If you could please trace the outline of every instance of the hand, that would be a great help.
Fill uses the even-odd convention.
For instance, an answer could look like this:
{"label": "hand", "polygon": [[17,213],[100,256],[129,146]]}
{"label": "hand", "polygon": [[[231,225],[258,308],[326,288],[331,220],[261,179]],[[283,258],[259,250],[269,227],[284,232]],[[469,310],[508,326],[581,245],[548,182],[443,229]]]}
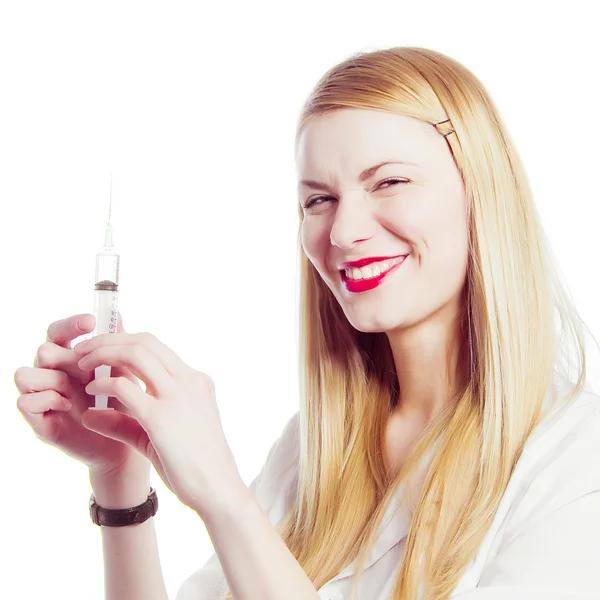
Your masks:
{"label": "hand", "polygon": [[[72,340],[95,329],[95,317],[90,314],[81,314],[53,322],[48,328],[46,341],[38,348],[32,367],[19,367],[15,373],[14,381],[21,394],[17,400],[17,407],[40,440],[61,450],[66,454],[82,462],[94,473],[110,475],[150,472],[150,462],[127,445],[94,433],[81,425],[81,415],[94,401],[84,392],[84,386],[89,383],[93,375],[80,369],[77,364],[79,358],[69,346]],[[127,368],[112,368],[112,375],[128,380],[132,388],[140,385]],[[114,399],[109,399],[109,405],[124,412],[129,410]],[[116,330],[122,334],[124,330],[120,314]],[[87,318],[87,324],[84,328],[78,325],[80,318]]]}
{"label": "hand", "polygon": [[99,335],[74,347],[74,351],[80,359],[78,367],[87,372],[101,365],[128,369],[146,385],[146,392],[124,377],[112,377],[95,380],[87,385],[86,390],[89,394],[105,394],[116,397],[128,410],[129,415],[114,411],[86,411],[82,416],[82,425],[103,435],[126,443],[149,459],[166,485],[187,505],[194,509],[203,519],[218,508],[228,494],[247,489],[241,479],[223,431],[215,396],[214,384],[208,375],[192,369],[171,350],[150,333],[118,333]]}

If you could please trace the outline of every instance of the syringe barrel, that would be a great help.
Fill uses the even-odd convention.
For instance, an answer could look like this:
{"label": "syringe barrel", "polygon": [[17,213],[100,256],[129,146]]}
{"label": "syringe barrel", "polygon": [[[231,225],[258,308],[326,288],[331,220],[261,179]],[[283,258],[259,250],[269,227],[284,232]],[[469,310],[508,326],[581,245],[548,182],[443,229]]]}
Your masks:
{"label": "syringe barrel", "polygon": [[[93,333],[93,337],[101,334],[112,333],[116,333],[117,329],[118,311],[118,291],[114,291],[99,289],[95,289],[95,305],[94,312],[96,319],[96,327]],[[111,371],[111,367],[107,365],[102,365],[95,368],[95,380],[110,377]],[[108,396],[103,394],[97,394],[95,397],[95,409],[107,409]]]}
{"label": "syringe barrel", "polygon": [[103,290],[95,289],[94,312],[96,319],[96,328],[93,334],[93,338],[97,335],[108,333],[116,333],[118,316],[118,291]]}
{"label": "syringe barrel", "polygon": [[[111,249],[105,247],[101,252],[96,255],[96,273],[94,307],[94,312],[96,319],[96,326],[93,336],[109,333],[116,333],[118,316],[118,291],[119,269],[119,255]],[[109,378],[111,370],[110,366],[102,365],[95,368],[95,379]],[[95,396],[95,409],[107,409],[108,396],[101,394]]]}
{"label": "syringe barrel", "polygon": [[113,283],[115,292],[118,288],[119,278],[119,256],[115,251],[105,248],[96,255],[96,272],[95,277],[96,289],[108,289],[114,288],[109,284]]}

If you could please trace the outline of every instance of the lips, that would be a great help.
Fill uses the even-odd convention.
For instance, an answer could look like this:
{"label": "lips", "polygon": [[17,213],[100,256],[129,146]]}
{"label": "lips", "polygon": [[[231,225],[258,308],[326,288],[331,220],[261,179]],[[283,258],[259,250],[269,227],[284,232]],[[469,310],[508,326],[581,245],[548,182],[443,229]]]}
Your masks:
{"label": "lips", "polygon": [[368,291],[377,287],[382,284],[405,263],[408,255],[404,255],[403,260],[386,271],[377,276],[366,279],[356,280],[349,279],[345,274],[345,271],[340,271],[341,278],[348,291],[354,293],[358,293]]}
{"label": "lips", "polygon": [[347,268],[362,268],[362,267],[375,262],[380,262],[386,260],[392,259],[399,258],[403,256],[407,256],[407,254],[401,254],[403,255],[385,256],[369,257],[357,260],[358,261],[351,261],[343,263],[339,266],[339,270],[343,270]]}

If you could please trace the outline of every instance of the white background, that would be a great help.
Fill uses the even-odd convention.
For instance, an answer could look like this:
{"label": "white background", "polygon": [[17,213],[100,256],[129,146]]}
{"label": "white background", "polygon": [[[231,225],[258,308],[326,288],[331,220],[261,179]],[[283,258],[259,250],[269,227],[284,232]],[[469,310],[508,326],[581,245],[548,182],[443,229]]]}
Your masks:
{"label": "white background", "polygon": [[[100,600],[104,596],[100,530],[88,518],[88,470],[56,449],[39,442],[16,408],[15,369],[31,365],[51,321],[92,310],[95,256],[102,244],[108,207],[110,172],[113,176],[112,211],[115,243],[121,256],[120,309],[128,332],[151,331],[186,361],[214,378],[224,428],[246,484],[257,474],[271,445],[298,406],[296,358],[296,183],[292,141],[301,104],[324,71],[354,52],[400,45],[424,46],[444,52],[464,63],[483,81],[498,106],[524,161],[542,218],[581,315],[595,335],[600,338],[600,299],[598,258],[600,135],[598,65],[600,48],[593,2],[451,2],[226,2],[38,2],[5,0],[0,7],[0,141],[1,257],[4,315],[0,386],[0,437],[3,478],[0,487],[1,547],[4,558],[0,597]],[[171,599],[187,576],[207,560],[213,549],[202,522],[152,475],[161,502],[156,524],[163,572]]]}

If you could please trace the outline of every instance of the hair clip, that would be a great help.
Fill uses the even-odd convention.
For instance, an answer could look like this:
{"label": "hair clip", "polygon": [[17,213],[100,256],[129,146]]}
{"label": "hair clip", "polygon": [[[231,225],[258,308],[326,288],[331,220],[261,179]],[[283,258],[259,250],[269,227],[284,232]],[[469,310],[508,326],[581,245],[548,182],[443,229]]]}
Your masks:
{"label": "hair clip", "polygon": [[[438,129],[438,125],[445,123],[449,123],[450,121],[450,119],[446,119],[446,120],[436,123],[433,124],[440,133],[443,133]],[[446,133],[441,134],[445,137],[450,134],[456,132],[452,129]]]}

